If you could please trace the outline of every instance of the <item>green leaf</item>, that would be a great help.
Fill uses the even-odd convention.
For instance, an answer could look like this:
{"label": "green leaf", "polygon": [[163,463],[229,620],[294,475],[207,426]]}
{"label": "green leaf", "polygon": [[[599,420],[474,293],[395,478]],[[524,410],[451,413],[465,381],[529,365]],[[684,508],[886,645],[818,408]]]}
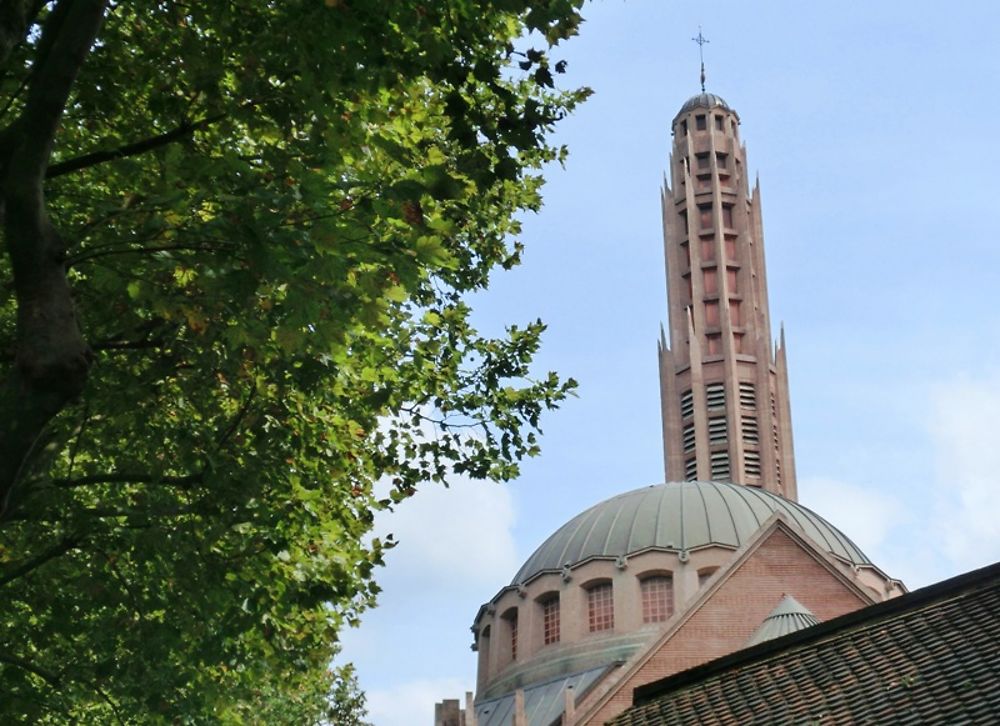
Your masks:
{"label": "green leaf", "polygon": [[[109,158],[50,178],[31,194],[64,238],[68,259],[28,292],[13,284],[11,255],[40,242],[6,239],[0,272],[10,294],[0,304],[0,337],[11,350],[48,338],[81,342],[66,371],[80,370],[88,345],[102,353],[73,396],[64,375],[40,376],[42,407],[9,396],[0,444],[36,442],[1,470],[20,473],[16,496],[6,497],[12,474],[0,474],[0,498],[15,509],[0,518],[0,576],[18,574],[26,563],[45,562],[3,586],[3,649],[59,675],[57,688],[32,672],[4,665],[0,723],[318,723],[359,724],[365,709],[349,669],[328,670],[341,631],[375,603],[378,568],[393,542],[371,538],[374,513],[457,474],[504,480],[516,475],[519,460],[538,453],[536,434],[542,415],[572,393],[573,383],[531,373],[543,326],[535,323],[489,339],[472,328],[467,300],[519,260],[518,217],[540,205],[541,166],[565,155],[549,138],[554,123],[584,98],[584,92],[554,90],[547,49],[531,51],[529,68],[519,69],[512,45],[534,29],[553,42],[575,31],[581,0],[513,0],[473,7],[464,0],[381,2],[376,12],[357,2],[179,4],[138,0],[113,4],[83,62],[64,75],[73,82],[54,137],[22,152],[49,162]],[[101,3],[43,3],[33,25],[12,43],[0,79],[8,128],[18,128],[58,95],[27,93],[64,8],[76,14]],[[63,297],[36,338],[23,338],[18,306]],[[394,482],[391,496],[374,496],[378,481]],[[9,359],[0,376],[16,374]]]}

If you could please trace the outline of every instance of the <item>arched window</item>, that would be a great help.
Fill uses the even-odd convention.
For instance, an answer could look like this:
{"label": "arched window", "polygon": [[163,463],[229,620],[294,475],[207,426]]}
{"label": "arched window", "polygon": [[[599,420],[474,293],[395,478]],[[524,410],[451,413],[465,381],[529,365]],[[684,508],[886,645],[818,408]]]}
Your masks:
{"label": "arched window", "polygon": [[517,659],[518,639],[518,612],[517,608],[511,608],[502,615],[502,619],[505,624],[506,628],[509,646],[510,658],[513,661]]}
{"label": "arched window", "polygon": [[609,582],[600,582],[587,587],[589,631],[594,632],[613,629],[614,625],[613,585]]}
{"label": "arched window", "polygon": [[560,638],[560,602],[558,593],[550,593],[539,598],[539,603],[542,613],[543,641],[543,645],[547,645],[559,642]]}
{"label": "arched window", "polygon": [[640,583],[643,623],[663,622],[673,614],[673,595],[672,576],[668,574],[657,574],[641,578]]}

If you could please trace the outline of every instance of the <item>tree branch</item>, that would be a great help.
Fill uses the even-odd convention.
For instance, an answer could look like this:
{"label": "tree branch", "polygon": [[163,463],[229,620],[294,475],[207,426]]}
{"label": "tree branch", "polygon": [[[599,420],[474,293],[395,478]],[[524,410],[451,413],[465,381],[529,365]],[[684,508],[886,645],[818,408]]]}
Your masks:
{"label": "tree branch", "polygon": [[229,426],[221,433],[217,442],[217,449],[221,450],[230,437],[233,435],[248,412],[256,396],[257,390],[256,382],[254,383],[247,398],[237,412]]}
{"label": "tree branch", "polygon": [[12,655],[8,653],[0,652],[0,663],[5,663],[22,669],[30,672],[38,676],[54,687],[58,687],[61,680],[59,676],[51,671],[45,669],[17,656]]}
{"label": "tree branch", "polygon": [[97,519],[108,519],[123,518],[128,519],[140,518],[144,524],[158,518],[170,518],[185,515],[202,513],[196,504],[184,505],[150,511],[104,507],[96,507],[80,510],[82,514]]}
{"label": "tree branch", "polygon": [[182,487],[188,487],[193,484],[200,483],[203,479],[202,473],[183,476],[169,476],[129,473],[104,473],[69,479],[63,478],[53,480],[53,484],[61,488],[74,488],[99,484],[159,484]]}
{"label": "tree branch", "polygon": [[33,558],[27,560],[0,577],[0,587],[21,577],[43,565],[49,561],[64,554],[77,547],[80,540],[74,537],[65,539]]}
{"label": "tree branch", "polygon": [[6,0],[0,3],[0,65],[6,63],[13,49],[23,41],[30,26],[34,21],[44,5],[44,0]]}
{"label": "tree branch", "polygon": [[112,341],[100,343],[94,343],[91,348],[96,351],[113,351],[136,350],[147,350],[161,348],[166,342],[164,338],[157,338],[153,339],[148,339],[129,341]]}
{"label": "tree branch", "polygon": [[113,160],[139,155],[182,139],[190,137],[195,132],[225,118],[228,114],[222,113],[191,123],[184,123],[172,130],[113,150],[94,152],[48,166],[46,173],[46,178],[50,179]]}
{"label": "tree branch", "polygon": [[49,161],[56,130],[81,67],[93,43],[104,16],[106,0],[60,0],[49,16],[39,42],[39,58],[33,68],[25,109],[17,123],[17,163],[11,162],[26,178],[37,178],[40,183]]}
{"label": "tree branch", "polygon": [[81,422],[77,427],[74,433],[74,440],[69,453],[68,474],[72,475],[80,445],[90,420],[90,402],[89,400],[84,403],[83,417]]}
{"label": "tree branch", "polygon": [[176,325],[172,325],[160,317],[155,317],[129,330],[123,331],[91,343],[92,349],[96,351],[109,350],[145,350],[162,348],[167,345],[170,334],[176,332]]}
{"label": "tree branch", "polygon": [[106,249],[82,253],[67,261],[67,266],[71,267],[103,257],[126,254],[148,254],[157,252],[188,251],[219,253],[225,251],[225,247],[215,247],[211,245],[193,244],[181,244],[161,245],[136,248],[114,249]]}

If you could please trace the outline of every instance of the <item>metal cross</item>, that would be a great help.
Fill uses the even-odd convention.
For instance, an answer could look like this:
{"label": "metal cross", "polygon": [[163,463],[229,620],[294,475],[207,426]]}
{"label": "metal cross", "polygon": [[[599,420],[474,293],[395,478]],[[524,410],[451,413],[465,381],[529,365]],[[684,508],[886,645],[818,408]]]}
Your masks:
{"label": "metal cross", "polygon": [[711,41],[703,36],[701,26],[699,26],[699,32],[698,36],[691,39],[699,45],[699,53],[701,65],[701,73],[700,77],[701,85],[701,89],[704,94],[705,90],[705,84],[706,78],[703,51],[703,46]]}

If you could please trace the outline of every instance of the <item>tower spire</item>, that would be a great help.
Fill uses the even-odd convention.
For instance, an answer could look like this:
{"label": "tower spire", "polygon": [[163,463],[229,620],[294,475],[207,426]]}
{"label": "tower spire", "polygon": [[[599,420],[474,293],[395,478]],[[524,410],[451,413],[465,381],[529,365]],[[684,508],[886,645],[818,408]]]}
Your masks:
{"label": "tower spire", "polygon": [[699,45],[700,67],[700,78],[701,90],[704,94],[705,90],[706,75],[703,52],[704,45],[710,42],[708,39],[703,36],[702,29],[700,25],[698,36],[691,39]]}

